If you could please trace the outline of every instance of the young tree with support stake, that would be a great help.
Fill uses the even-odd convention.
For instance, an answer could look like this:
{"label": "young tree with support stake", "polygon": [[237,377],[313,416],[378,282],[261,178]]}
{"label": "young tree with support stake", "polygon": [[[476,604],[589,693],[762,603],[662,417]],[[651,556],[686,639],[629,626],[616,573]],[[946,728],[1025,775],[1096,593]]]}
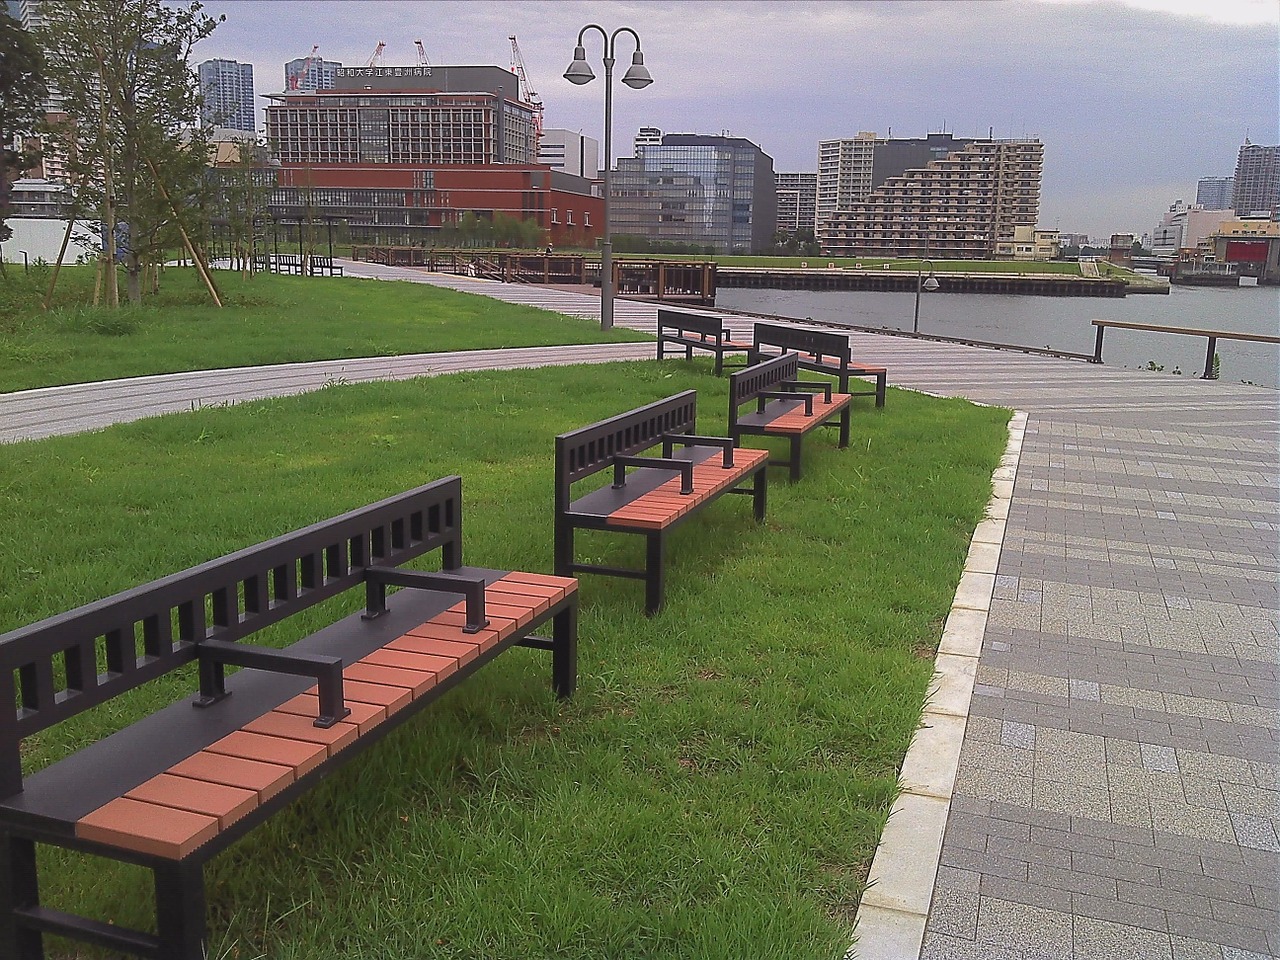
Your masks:
{"label": "young tree with support stake", "polygon": [[[40,49],[25,30],[0,6],[0,243],[10,239],[13,233],[6,223],[11,207],[12,182],[23,170],[33,166],[39,154],[27,148],[28,136],[35,133],[43,119],[45,95]],[[22,142],[23,149],[15,149],[15,142]],[[0,272],[5,268],[0,260]]]}
{"label": "young tree with support stake", "polygon": [[209,129],[198,122],[200,98],[199,82],[188,61],[194,45],[213,31],[219,21],[203,14],[197,1],[184,8],[166,6],[159,0],[47,0],[41,7],[47,23],[37,34],[45,50],[48,81],[60,94],[68,119],[62,130],[67,149],[73,216],[99,223],[104,246],[103,271],[107,304],[117,305],[116,262],[125,265],[127,300],[140,303],[144,282],[175,246],[186,247],[216,303],[221,302],[203,256],[191,238],[202,235],[208,196]]}

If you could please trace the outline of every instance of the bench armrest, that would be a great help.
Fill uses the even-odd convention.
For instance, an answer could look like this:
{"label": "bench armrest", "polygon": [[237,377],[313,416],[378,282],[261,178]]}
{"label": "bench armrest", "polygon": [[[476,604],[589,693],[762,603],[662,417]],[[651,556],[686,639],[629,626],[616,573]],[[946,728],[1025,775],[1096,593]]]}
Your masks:
{"label": "bench armrest", "polygon": [[763,391],[758,394],[760,401],[759,405],[762,411],[765,399],[792,400],[803,400],[806,416],[812,416],[813,410],[813,395],[808,393],[799,393],[795,391]]}
{"label": "bench armrest", "polygon": [[195,707],[208,707],[226,698],[224,667],[230,665],[313,678],[317,680],[319,696],[319,714],[315,722],[316,727],[330,727],[351,712],[344,704],[341,657],[312,655],[240,643],[209,639],[200,641],[197,646],[200,681],[200,696],[193,702]]}
{"label": "bench armrest", "polygon": [[832,391],[830,382],[825,382],[797,380],[783,382],[784,387],[794,390],[813,389],[824,391],[824,400],[829,403],[831,401]]}
{"label": "bench armrest", "polygon": [[692,481],[694,464],[690,461],[675,459],[634,456],[614,456],[614,476],[613,489],[620,489],[625,486],[625,466],[647,467],[677,471],[681,474],[681,495],[693,494],[693,485]]}
{"label": "bench armrest", "polygon": [[365,619],[372,619],[387,613],[385,587],[390,585],[403,587],[461,593],[465,595],[466,609],[466,623],[462,629],[464,633],[473,634],[488,626],[489,622],[485,615],[485,593],[486,583],[483,577],[470,577],[442,572],[432,573],[386,567],[369,567],[365,569],[366,605]]}
{"label": "bench armrest", "polygon": [[703,436],[688,434],[668,434],[663,436],[663,442],[664,456],[670,456],[676,443],[685,446],[716,446],[723,449],[723,468],[729,468],[733,466],[733,451],[735,447],[733,438],[723,437]]}

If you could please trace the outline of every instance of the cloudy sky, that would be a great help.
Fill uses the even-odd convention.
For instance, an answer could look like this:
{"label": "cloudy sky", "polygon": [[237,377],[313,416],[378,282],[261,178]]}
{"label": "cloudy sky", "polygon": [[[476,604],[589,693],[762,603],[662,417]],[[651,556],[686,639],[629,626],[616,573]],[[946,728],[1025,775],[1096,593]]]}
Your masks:
{"label": "cloudy sky", "polygon": [[[613,154],[629,155],[637,127],[652,124],[667,132],[728,133],[758,142],[779,171],[814,171],[818,141],[868,131],[907,138],[945,130],[958,136],[1037,137],[1046,144],[1040,224],[1101,237],[1114,231],[1148,232],[1173,199],[1193,200],[1199,177],[1232,175],[1241,142],[1280,144],[1277,50],[1280,46],[1280,2],[1270,0],[590,0],[204,0],[205,12],[227,19],[196,51],[196,60],[221,57],[253,63],[258,94],[283,88],[283,62],[308,55],[316,43],[323,58],[353,65],[367,63],[379,41],[386,42],[383,65],[413,65],[420,39],[433,65],[511,64],[509,35],[516,34],[531,84],[545,105],[546,126],[571,128],[603,140],[602,45],[596,33],[585,42],[598,80],[578,88],[562,78],[582,25],[638,30],[654,84],[637,92],[615,81]],[[619,74],[630,62],[631,42],[625,34],[618,41]]]}

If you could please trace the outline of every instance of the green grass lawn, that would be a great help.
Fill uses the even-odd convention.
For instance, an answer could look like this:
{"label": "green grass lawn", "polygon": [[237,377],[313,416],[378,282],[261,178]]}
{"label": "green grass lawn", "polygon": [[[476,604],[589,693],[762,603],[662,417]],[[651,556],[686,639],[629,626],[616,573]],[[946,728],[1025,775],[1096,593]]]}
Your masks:
{"label": "green grass lawn", "polygon": [[92,300],[93,268],[63,269],[57,302],[47,315],[38,309],[48,277],[44,268],[25,274],[11,266],[0,282],[0,393],[45,386],[202,369],[457,350],[644,340],[646,335],[620,328],[603,333],[596,322],[416,283],[343,278],[311,278],[258,274],[247,280],[230,270],[215,273],[226,307],[216,308],[191,269],[170,268],[163,277],[161,291],[138,308],[111,310],[83,306]]}
{"label": "green grass lawn", "polygon": [[[610,578],[583,578],[579,692],[565,703],[551,695],[548,654],[517,648],[214,860],[208,868],[213,957],[313,960],[317,958],[838,958],[847,948],[853,911],[895,789],[897,769],[920,715],[937,641],[1006,436],[1007,412],[892,389],[884,410],[861,401],[847,451],[826,430],[806,443],[804,480],[793,485],[773,471],[767,523],[752,522],[749,497],[723,497],[671,536],[667,607],[645,618],[641,583]],[[445,475],[463,475],[467,562],[547,572],[551,569],[553,435],[684,389],[699,390],[700,433],[724,431],[727,386],[704,361],[650,361],[331,386],[315,393],[140,421],[96,433],[12,444],[0,460],[0,498],[7,520],[0,547],[0,632]],[[49,904],[145,928],[151,924],[149,876],[137,868],[45,852],[41,893]],[[36,768],[195,689],[190,673],[167,678],[27,741],[26,766]],[[353,592],[272,628],[263,642],[283,644],[361,605]],[[642,538],[580,535],[580,554],[614,564],[639,562]]]}

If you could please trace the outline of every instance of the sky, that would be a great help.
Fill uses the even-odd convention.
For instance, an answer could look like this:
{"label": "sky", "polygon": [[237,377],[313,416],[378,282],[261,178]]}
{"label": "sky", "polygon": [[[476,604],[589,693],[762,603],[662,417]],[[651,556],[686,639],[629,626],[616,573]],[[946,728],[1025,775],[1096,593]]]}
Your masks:
{"label": "sky", "polygon": [[603,42],[595,30],[584,41],[597,80],[579,87],[562,78],[582,26],[637,30],[654,84],[637,92],[619,83],[635,46],[628,33],[617,36],[612,155],[630,156],[637,128],[746,137],[772,157],[776,171],[816,171],[817,142],[872,130],[881,136],[916,137],[943,131],[961,137],[1038,138],[1045,144],[1040,226],[1075,233],[1149,232],[1174,200],[1193,202],[1200,177],[1232,175],[1241,143],[1280,144],[1280,3],[1275,0],[575,0],[204,0],[204,13],[227,18],[195,51],[194,62],[217,57],[252,63],[258,95],[283,89],[283,63],[311,53],[349,66],[367,64],[381,41],[383,65],[414,65],[420,39],[432,65],[511,64],[510,35],[516,35],[529,82],[545,106],[545,123],[604,140]]}

